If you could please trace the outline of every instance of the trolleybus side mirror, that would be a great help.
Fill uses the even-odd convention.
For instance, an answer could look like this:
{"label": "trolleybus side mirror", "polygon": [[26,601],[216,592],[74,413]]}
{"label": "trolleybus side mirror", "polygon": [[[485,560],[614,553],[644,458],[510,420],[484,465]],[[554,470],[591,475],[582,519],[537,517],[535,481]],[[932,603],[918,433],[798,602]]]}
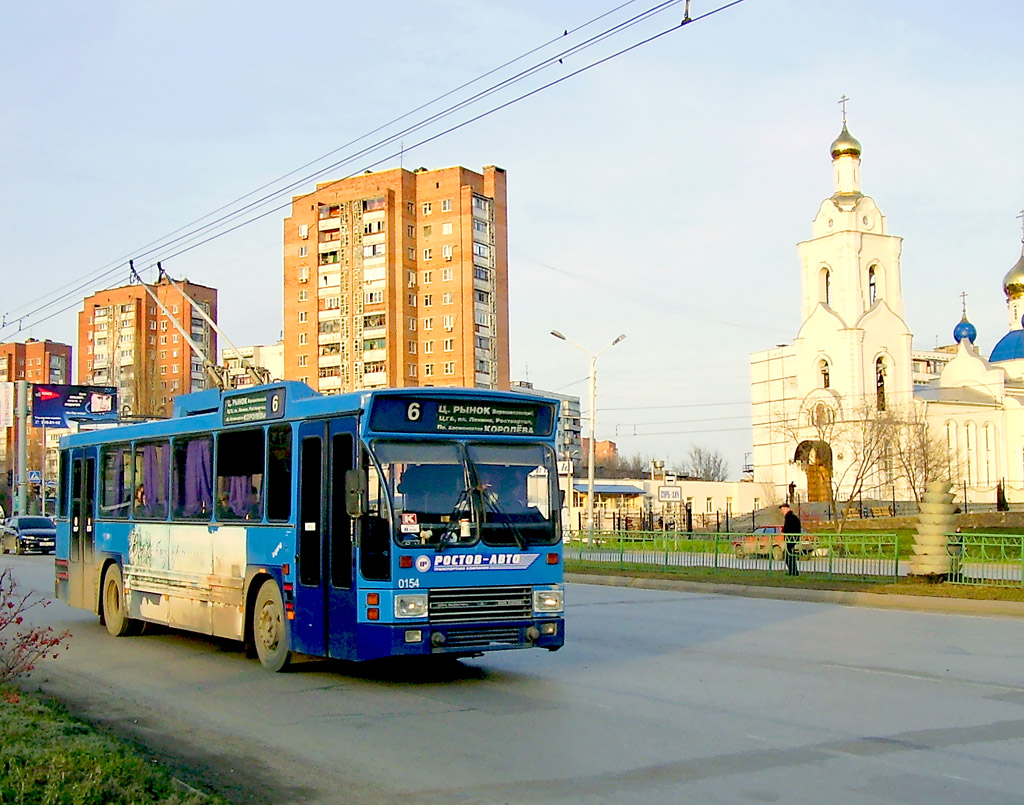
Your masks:
{"label": "trolleybus side mirror", "polygon": [[345,496],[346,510],[349,516],[355,518],[364,516],[368,511],[367,495],[368,485],[366,472],[361,469],[352,469],[345,472]]}

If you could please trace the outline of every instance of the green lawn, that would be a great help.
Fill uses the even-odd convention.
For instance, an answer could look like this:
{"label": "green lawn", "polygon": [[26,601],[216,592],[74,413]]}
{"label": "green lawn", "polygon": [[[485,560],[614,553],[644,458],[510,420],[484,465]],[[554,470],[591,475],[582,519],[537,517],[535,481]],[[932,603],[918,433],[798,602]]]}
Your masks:
{"label": "green lawn", "polygon": [[153,805],[193,805],[225,802],[220,798],[204,796],[174,782],[164,770],[135,751],[133,747],[101,733],[89,725],[69,715],[63,707],[48,698],[23,692],[12,686],[0,686],[0,803],[24,805],[67,803],[78,805]]}

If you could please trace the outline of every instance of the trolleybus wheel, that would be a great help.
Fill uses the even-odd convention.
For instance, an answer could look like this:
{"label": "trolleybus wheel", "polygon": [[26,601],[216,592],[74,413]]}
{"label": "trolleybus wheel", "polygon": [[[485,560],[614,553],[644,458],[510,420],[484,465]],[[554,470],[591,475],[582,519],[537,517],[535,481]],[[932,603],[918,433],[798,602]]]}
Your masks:
{"label": "trolleybus wheel", "polygon": [[123,592],[123,582],[120,568],[115,564],[111,564],[105,572],[102,589],[102,612],[105,625],[109,633],[116,637],[137,633],[141,624],[127,616],[127,610]]}
{"label": "trolleybus wheel", "polygon": [[269,670],[276,672],[286,668],[290,660],[289,642],[283,600],[277,584],[273,581],[267,581],[260,588],[257,595],[253,612],[252,633],[257,655],[262,665]]}

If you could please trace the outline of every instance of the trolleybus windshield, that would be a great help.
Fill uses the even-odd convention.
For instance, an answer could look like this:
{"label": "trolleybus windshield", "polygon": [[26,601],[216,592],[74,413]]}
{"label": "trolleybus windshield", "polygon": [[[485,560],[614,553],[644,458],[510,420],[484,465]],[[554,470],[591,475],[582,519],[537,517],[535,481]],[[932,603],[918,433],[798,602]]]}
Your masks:
{"label": "trolleybus windshield", "polygon": [[548,446],[537,444],[507,445],[376,441],[372,448],[382,475],[381,482],[392,502],[395,534],[400,546],[429,545],[442,550],[447,546],[474,544],[480,540],[491,546],[518,546],[555,544],[559,538],[556,526],[559,506],[553,453]]}

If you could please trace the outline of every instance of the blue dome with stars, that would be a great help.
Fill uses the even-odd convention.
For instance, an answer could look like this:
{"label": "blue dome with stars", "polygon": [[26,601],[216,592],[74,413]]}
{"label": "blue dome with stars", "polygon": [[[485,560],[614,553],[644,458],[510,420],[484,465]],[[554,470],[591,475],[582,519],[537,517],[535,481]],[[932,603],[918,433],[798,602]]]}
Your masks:
{"label": "blue dome with stars", "polygon": [[975,326],[968,321],[965,312],[963,317],[953,330],[954,343],[958,343],[965,338],[969,340],[972,344],[976,341],[977,333]]}

